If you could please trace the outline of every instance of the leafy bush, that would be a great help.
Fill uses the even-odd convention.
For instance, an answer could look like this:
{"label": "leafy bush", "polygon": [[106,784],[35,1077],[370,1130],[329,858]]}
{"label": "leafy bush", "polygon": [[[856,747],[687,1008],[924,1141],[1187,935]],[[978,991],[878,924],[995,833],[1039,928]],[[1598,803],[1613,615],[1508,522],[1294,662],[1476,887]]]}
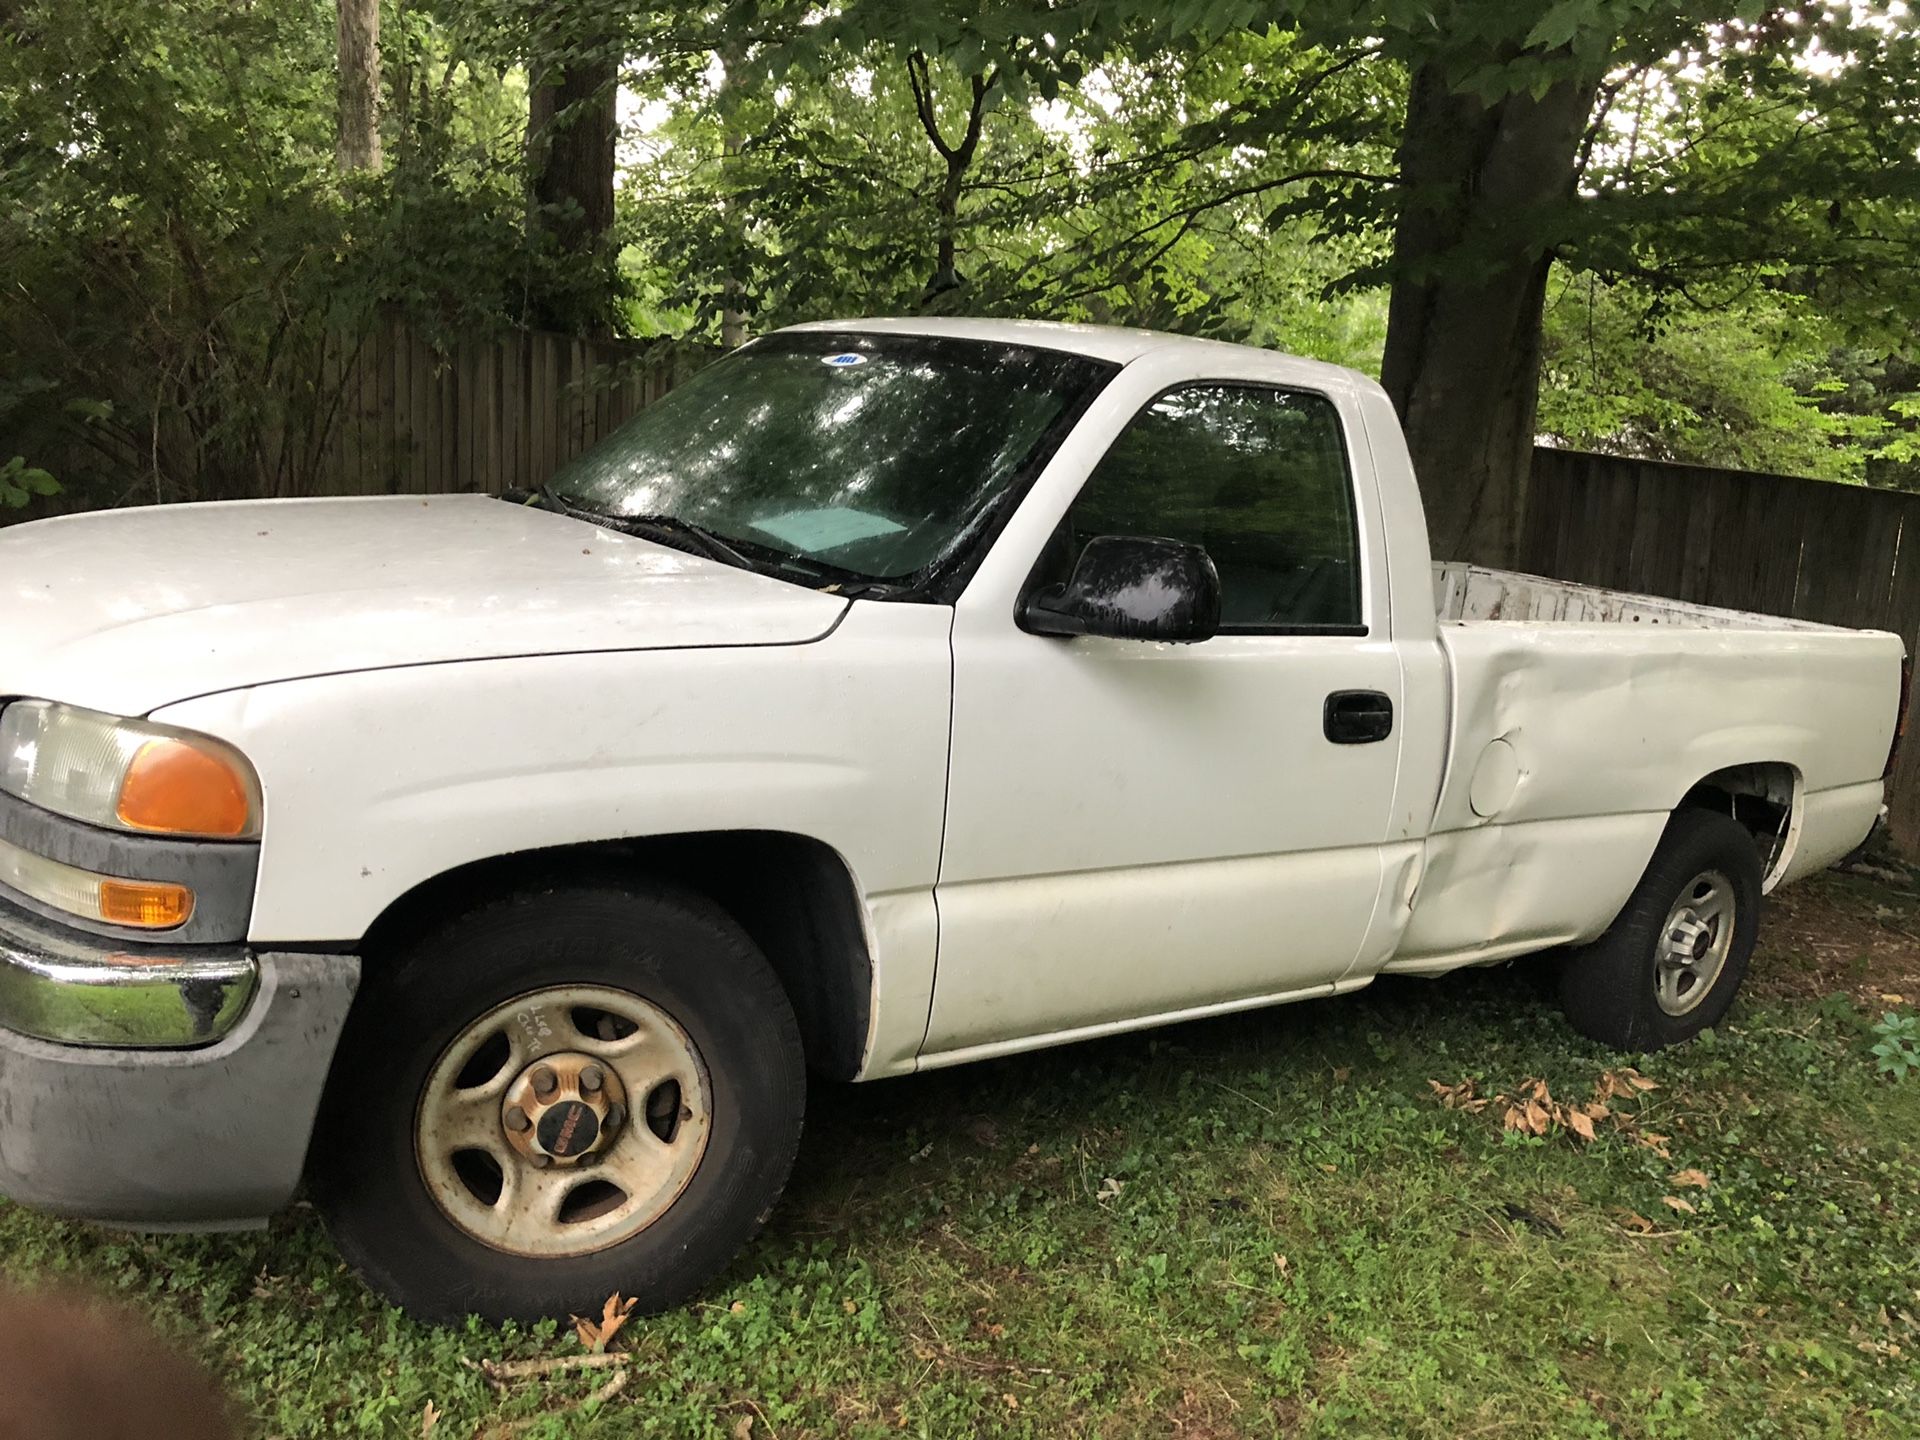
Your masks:
{"label": "leafy bush", "polygon": [[1920,1015],[1889,1012],[1872,1029],[1878,1042],[1872,1048],[1880,1072],[1895,1080],[1900,1080],[1920,1069]]}
{"label": "leafy bush", "polygon": [[23,456],[17,455],[0,464],[0,507],[16,509],[24,508],[35,496],[48,496],[58,493],[60,487],[51,474],[45,470],[27,465]]}
{"label": "leafy bush", "polygon": [[[446,36],[418,18],[395,29],[386,53],[396,84],[384,172],[343,176],[333,157],[334,6],[321,0],[262,6],[215,0],[23,0],[0,16],[0,113],[8,117],[8,157],[0,169],[0,270],[13,301],[0,307],[0,458],[16,454],[58,479],[70,507],[311,492],[360,339],[383,317],[397,314],[427,337],[478,336],[518,321],[559,260],[523,224],[520,81],[451,53]],[[0,498],[25,488],[13,475]]]}

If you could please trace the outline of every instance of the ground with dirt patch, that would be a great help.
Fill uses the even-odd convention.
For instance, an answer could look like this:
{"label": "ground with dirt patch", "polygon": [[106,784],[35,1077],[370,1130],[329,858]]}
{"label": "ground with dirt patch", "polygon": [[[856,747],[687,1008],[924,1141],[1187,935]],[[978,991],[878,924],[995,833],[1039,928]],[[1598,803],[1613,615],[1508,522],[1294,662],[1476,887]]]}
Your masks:
{"label": "ground with dirt patch", "polygon": [[[1519,967],[1379,985],[1359,995],[816,1096],[794,1184],[766,1234],[704,1301],[665,1318],[629,1320],[611,1340],[625,1364],[522,1375],[486,1367],[583,1355],[574,1329],[429,1331],[375,1302],[346,1271],[304,1208],[261,1235],[175,1239],[110,1235],[0,1207],[0,1271],[20,1280],[80,1279],[136,1303],[220,1370],[271,1436],[616,1437],[875,1435],[1914,1436],[1920,1425],[1920,1077],[1897,1084],[1875,1073],[1873,1023],[1920,1000],[1920,895],[1904,873],[1825,876],[1777,900],[1744,999],[1724,1026],[1692,1045],[1645,1059],[1610,1054],[1572,1035]],[[1591,1141],[1574,1119],[1598,1107]]]}

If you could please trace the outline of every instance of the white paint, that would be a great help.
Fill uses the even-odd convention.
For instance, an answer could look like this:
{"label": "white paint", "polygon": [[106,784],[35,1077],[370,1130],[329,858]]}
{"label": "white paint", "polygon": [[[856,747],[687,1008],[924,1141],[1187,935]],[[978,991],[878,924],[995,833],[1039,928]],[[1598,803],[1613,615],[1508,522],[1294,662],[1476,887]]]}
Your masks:
{"label": "white paint", "polygon": [[[1322,389],[1341,411],[1356,466],[1371,456],[1348,376],[1253,350],[1183,341],[1167,353],[1145,349],[1104,392],[1037,483],[955,610],[952,768],[940,889],[940,968],[927,1048],[951,1051],[1331,982],[1349,971],[1367,933],[1382,879],[1379,847],[1394,830],[1402,725],[1385,744],[1335,746],[1323,736],[1323,701],[1334,690],[1371,688],[1402,702],[1400,658],[1387,635],[1388,585],[1383,563],[1365,565],[1361,590],[1367,637],[1224,635],[1194,646],[1041,638],[1019,631],[1011,621],[1034,561],[1092,469],[1130,419],[1169,386],[1192,377],[1196,352],[1210,378],[1260,380]],[[1370,488],[1357,508],[1367,554],[1381,552],[1381,510]]]}
{"label": "white paint", "polygon": [[[351,942],[412,887],[469,861],[567,843],[733,829],[788,830],[833,847],[864,897],[874,969],[865,1074],[880,1075],[1357,987],[1384,970],[1429,974],[1600,934],[1621,907],[1682,795],[1711,771],[1766,762],[1790,769],[1798,795],[1778,878],[1805,875],[1858,843],[1877,813],[1897,691],[1900,640],[1452,566],[1433,568],[1405,443],[1380,387],[1348,371],[1237,347],[1130,331],[993,321],[884,321],[831,326],[944,334],[1076,350],[1123,366],[1019,505],[955,607],[843,600],[478,496],[189,506],[40,522],[0,534],[0,690],[156,718],[228,740],[259,769],[266,817],[252,935],[262,942]],[[1185,647],[1031,637],[1014,626],[1014,601],[1052,528],[1125,421],[1170,383],[1255,379],[1322,392],[1340,411],[1353,459],[1364,561],[1365,636],[1227,636]],[[1325,694],[1378,688],[1397,705],[1389,744],[1332,747],[1320,731]]]}
{"label": "white paint", "polygon": [[598,651],[800,643],[826,634],[846,608],[842,600],[558,515],[477,495],[209,503],[87,513],[0,530],[0,693],[49,697],[111,713],[137,714],[189,696],[310,676],[381,670],[394,666]]}

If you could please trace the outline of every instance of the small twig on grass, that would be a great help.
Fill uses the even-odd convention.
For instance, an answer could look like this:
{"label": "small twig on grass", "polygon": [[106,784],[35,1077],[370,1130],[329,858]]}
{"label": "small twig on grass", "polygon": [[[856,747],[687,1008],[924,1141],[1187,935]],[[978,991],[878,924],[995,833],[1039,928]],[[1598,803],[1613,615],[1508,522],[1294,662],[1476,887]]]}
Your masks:
{"label": "small twig on grass", "polygon": [[619,1362],[630,1360],[630,1355],[601,1354],[595,1355],[560,1357],[549,1361],[497,1362],[481,1361],[477,1365],[497,1389],[504,1389],[503,1381],[495,1376],[494,1371],[520,1376],[539,1375],[565,1370],[594,1369],[616,1365],[615,1374],[583,1399],[537,1415],[501,1422],[476,1434],[489,1440],[504,1440],[540,1425],[557,1414],[569,1413],[593,1404],[609,1400],[621,1393],[630,1379],[631,1369]]}
{"label": "small twig on grass", "polygon": [[585,1354],[505,1362],[481,1360],[477,1366],[488,1379],[496,1382],[582,1369],[595,1369],[628,1365],[635,1358],[628,1352],[609,1352],[600,1354]]}
{"label": "small twig on grass", "polygon": [[778,1440],[778,1432],[772,1424],[761,1407],[750,1397],[744,1397],[746,1403],[753,1411],[767,1431],[770,1440]]}
{"label": "small twig on grass", "polygon": [[602,1385],[590,1393],[581,1404],[586,1405],[601,1403],[614,1397],[624,1389],[630,1377],[631,1371],[626,1368],[620,1368]]}

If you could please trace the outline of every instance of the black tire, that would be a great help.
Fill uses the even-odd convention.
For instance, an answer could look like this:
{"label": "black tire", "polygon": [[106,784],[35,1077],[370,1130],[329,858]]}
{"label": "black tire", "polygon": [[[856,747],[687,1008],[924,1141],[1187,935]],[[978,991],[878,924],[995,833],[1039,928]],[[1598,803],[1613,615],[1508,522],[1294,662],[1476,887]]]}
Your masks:
{"label": "black tire", "polygon": [[[1763,877],[1759,853],[1749,832],[1731,817],[1714,811],[1690,809],[1675,813],[1631,899],[1601,939],[1566,954],[1560,973],[1560,1000],[1568,1021],[1583,1035],[1622,1051],[1653,1051],[1691,1038],[1723,1019],[1745,975],[1758,931]],[[1724,876],[1731,886],[1733,911],[1731,943],[1716,974],[1682,1014],[1672,1014],[1661,1004],[1659,985],[1660,956],[1669,918],[1689,886],[1708,871]]]}
{"label": "black tire", "polygon": [[[309,1161],[309,1190],[341,1252],[373,1289],[419,1318],[450,1324],[472,1313],[496,1322],[595,1313],[615,1290],[655,1313],[684,1301],[713,1279],[761,1228],[789,1178],[802,1127],[806,1078],[800,1037],[789,1002],[771,967],[736,922],[701,896],[663,885],[565,885],[503,899],[456,917],[390,957],[372,957],[331,1073]],[[636,995],[672,1018],[695,1044],[709,1084],[712,1119],[696,1169],[667,1209],[641,1231],[593,1253],[535,1258],[492,1248],[453,1223],[427,1187],[415,1149],[415,1122],[428,1076],[459,1035],[495,1006],[558,984],[607,987]]]}

